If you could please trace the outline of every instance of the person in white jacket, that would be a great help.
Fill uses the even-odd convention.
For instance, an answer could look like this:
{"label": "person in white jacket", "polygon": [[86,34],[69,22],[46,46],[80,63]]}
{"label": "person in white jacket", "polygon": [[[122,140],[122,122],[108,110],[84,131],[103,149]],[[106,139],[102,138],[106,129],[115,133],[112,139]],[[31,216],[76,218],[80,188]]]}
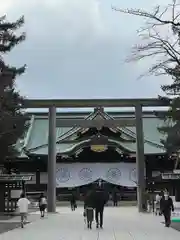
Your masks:
{"label": "person in white jacket", "polygon": [[30,201],[26,198],[24,193],[22,193],[20,198],[17,203],[17,207],[18,206],[21,218],[21,226],[23,229],[25,221],[27,218],[28,211],[28,207],[30,203]]}
{"label": "person in white jacket", "polygon": [[161,197],[159,193],[156,195],[155,202],[155,213],[156,215],[160,215],[161,214],[160,209],[160,203]]}

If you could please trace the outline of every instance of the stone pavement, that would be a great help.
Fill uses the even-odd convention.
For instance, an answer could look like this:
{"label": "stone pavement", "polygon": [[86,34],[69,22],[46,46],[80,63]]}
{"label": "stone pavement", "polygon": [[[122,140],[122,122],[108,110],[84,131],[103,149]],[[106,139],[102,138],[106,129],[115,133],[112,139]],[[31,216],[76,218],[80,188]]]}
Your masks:
{"label": "stone pavement", "polygon": [[104,229],[102,230],[97,230],[94,223],[92,230],[87,229],[84,224],[83,215],[82,217],[83,208],[79,207],[76,212],[71,212],[68,207],[62,207],[57,209],[58,213],[56,214],[49,214],[45,219],[41,219],[34,221],[30,224],[26,225],[25,229],[17,229],[0,235],[0,240],[7,240],[11,239],[16,240],[33,240],[37,239],[42,240],[107,240],[164,240],[180,239],[180,232],[177,231],[170,228],[165,228],[161,222],[163,217],[156,217],[152,215],[146,214],[138,214],[136,207],[117,207],[119,208],[107,207],[104,213],[105,214]]}
{"label": "stone pavement", "polygon": [[[0,234],[6,232],[10,231],[17,228],[21,226],[20,223],[20,216],[2,216],[1,214],[0,219]],[[35,214],[33,214],[33,211],[28,217],[28,223],[35,222],[33,221],[39,220],[39,215]]]}

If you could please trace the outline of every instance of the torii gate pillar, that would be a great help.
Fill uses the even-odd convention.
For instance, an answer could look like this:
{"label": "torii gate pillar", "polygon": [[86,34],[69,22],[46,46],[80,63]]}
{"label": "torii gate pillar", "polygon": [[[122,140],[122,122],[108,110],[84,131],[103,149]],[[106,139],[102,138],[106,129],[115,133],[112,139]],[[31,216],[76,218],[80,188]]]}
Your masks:
{"label": "torii gate pillar", "polygon": [[56,211],[56,108],[57,107],[53,106],[49,108],[49,127],[48,146],[48,182],[47,189],[48,207],[47,205],[48,212],[53,213],[57,212]]}
{"label": "torii gate pillar", "polygon": [[135,106],[135,110],[136,126],[136,143],[137,147],[136,154],[136,162],[137,180],[137,196],[138,210],[139,212],[143,212],[144,210],[145,198],[144,200],[146,183],[145,176],[145,168],[144,149],[144,136],[143,129],[142,110],[142,106],[138,104],[138,105]]}

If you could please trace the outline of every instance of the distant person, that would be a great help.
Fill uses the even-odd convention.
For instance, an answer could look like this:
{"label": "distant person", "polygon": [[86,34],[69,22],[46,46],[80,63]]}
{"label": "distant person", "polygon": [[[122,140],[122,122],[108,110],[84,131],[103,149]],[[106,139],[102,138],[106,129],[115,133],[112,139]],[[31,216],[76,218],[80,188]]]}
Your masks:
{"label": "distant person", "polygon": [[161,215],[160,206],[160,201],[162,197],[161,197],[159,193],[157,195],[156,193],[155,202],[155,214],[158,215],[158,214]]}
{"label": "distant person", "polygon": [[154,213],[154,197],[147,189],[144,193],[144,197],[143,210],[146,212],[152,212],[152,209]]}
{"label": "distant person", "polygon": [[45,215],[45,211],[47,207],[47,200],[43,193],[41,193],[39,200],[39,206],[41,217],[42,219]]}
{"label": "distant person", "polygon": [[164,191],[161,191],[160,194],[161,198],[165,197],[164,196]]}
{"label": "distant person", "polygon": [[99,227],[102,228],[103,226],[103,217],[104,207],[108,200],[108,195],[101,187],[97,187],[94,193],[93,199],[95,211],[96,227],[99,228]]}
{"label": "distant person", "polygon": [[[165,191],[161,190],[160,195],[161,199],[165,198],[164,197],[164,192]],[[161,209],[160,207],[160,211],[159,215],[161,216],[162,214]]]}
{"label": "distant person", "polygon": [[23,229],[25,221],[27,218],[28,211],[28,207],[30,203],[30,201],[26,198],[24,193],[22,193],[19,200],[18,199],[17,206],[18,206],[21,218],[21,226]]}
{"label": "distant person", "polygon": [[112,195],[113,205],[116,206],[118,205],[118,198],[116,190],[114,190]]}
{"label": "distant person", "polygon": [[169,196],[168,192],[165,192],[164,197],[161,198],[160,203],[160,207],[161,211],[164,216],[165,222],[165,226],[168,227],[170,226],[171,222],[171,211],[174,212],[174,206],[172,198]]}
{"label": "distant person", "polygon": [[84,217],[86,217],[87,227],[90,229],[92,229],[92,223],[94,219],[94,195],[92,190],[90,190],[85,197],[84,204]]}
{"label": "distant person", "polygon": [[75,210],[77,207],[75,193],[74,195],[73,191],[70,197],[71,210],[74,211],[75,211]]}

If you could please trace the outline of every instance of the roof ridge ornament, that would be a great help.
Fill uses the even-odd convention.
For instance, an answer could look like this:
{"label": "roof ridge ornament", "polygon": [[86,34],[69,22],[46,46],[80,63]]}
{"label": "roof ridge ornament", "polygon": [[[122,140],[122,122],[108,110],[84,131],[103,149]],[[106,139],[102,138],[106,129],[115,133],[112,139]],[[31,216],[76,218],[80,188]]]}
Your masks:
{"label": "roof ridge ornament", "polygon": [[94,110],[94,112],[99,112],[103,113],[104,112],[104,108],[102,107],[95,107]]}

